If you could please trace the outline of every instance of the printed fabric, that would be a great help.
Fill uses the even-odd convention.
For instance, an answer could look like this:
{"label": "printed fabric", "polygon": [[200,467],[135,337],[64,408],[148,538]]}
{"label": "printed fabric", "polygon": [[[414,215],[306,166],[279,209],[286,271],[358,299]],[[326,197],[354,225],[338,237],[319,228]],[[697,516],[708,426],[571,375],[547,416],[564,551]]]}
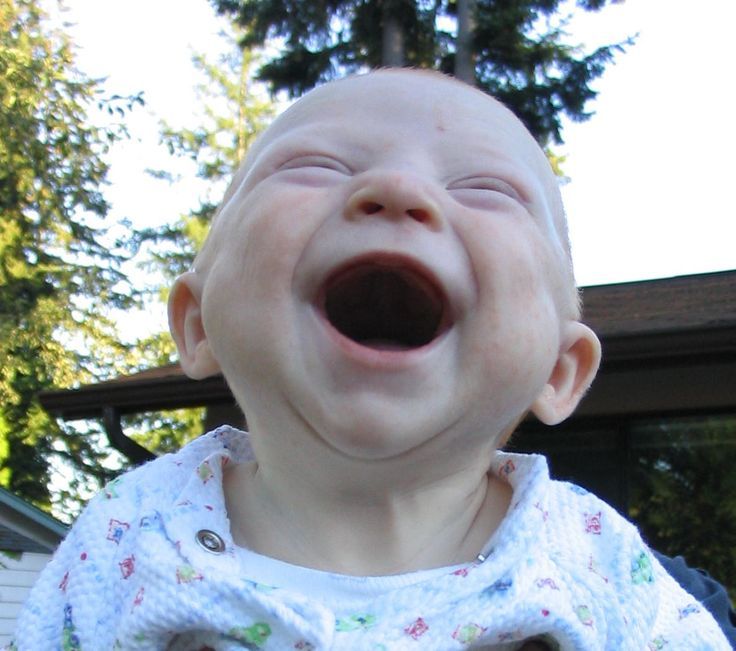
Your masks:
{"label": "printed fabric", "polygon": [[175,454],[163,456],[114,480],[90,502],[40,577],[20,615],[13,650],[26,651],[169,650],[173,651],[288,650],[394,650],[519,649],[525,639],[543,639],[562,651],[729,650],[730,646],[710,614],[668,575],[643,542],[634,527],[603,502],[575,485],[551,480],[543,456],[497,454],[490,469],[513,486],[513,501],[508,514],[489,542],[486,558],[397,588],[356,608],[355,601],[319,600],[282,587],[254,581],[240,562],[229,529],[222,489],[222,475],[225,465],[253,460],[247,433],[224,426],[194,441]]}

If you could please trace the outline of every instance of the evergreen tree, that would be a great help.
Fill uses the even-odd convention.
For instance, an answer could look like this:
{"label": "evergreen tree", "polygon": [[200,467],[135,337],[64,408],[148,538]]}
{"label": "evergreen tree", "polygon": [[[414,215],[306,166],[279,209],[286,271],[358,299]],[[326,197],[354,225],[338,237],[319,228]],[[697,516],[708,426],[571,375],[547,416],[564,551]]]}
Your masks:
{"label": "evergreen tree", "polygon": [[[212,0],[218,12],[232,16],[245,31],[242,43],[245,47],[261,46],[270,39],[283,40],[283,49],[259,69],[258,78],[268,83],[274,92],[285,90],[295,97],[321,82],[356,71],[388,65],[402,65],[438,69],[458,76],[499,98],[520,116],[541,144],[561,143],[561,115],[580,121],[588,118],[587,103],[597,95],[591,86],[626,43],[604,45],[589,53],[565,43],[566,3],[560,0],[324,0],[306,3],[296,0]],[[598,11],[608,0],[576,0],[579,10]]]}
{"label": "evergreen tree", "polygon": [[[254,139],[267,125],[273,116],[273,105],[256,90],[252,72],[254,65],[255,53],[237,47],[233,34],[226,36],[231,42],[231,50],[214,63],[200,53],[191,58],[195,69],[203,80],[195,86],[203,114],[202,122],[195,126],[178,128],[162,122],[161,140],[172,156],[188,159],[194,163],[196,177],[205,183],[206,189],[197,206],[174,222],[161,228],[140,230],[137,235],[140,241],[154,244],[147,267],[151,272],[163,274],[165,282],[161,288],[164,300],[170,284],[176,277],[191,267],[196,251],[200,248],[225,188]],[[179,182],[167,170],[149,170],[153,175],[171,183]]]}
{"label": "evergreen tree", "polygon": [[101,192],[108,171],[102,157],[110,143],[123,134],[115,126],[102,129],[88,125],[87,110],[100,102],[113,114],[127,109],[115,99],[101,101],[97,84],[75,70],[71,47],[65,35],[49,28],[35,0],[0,0],[0,269],[0,484],[47,509],[51,499],[48,483],[53,464],[60,462],[75,470],[69,484],[72,492],[91,479],[93,486],[106,478],[107,472],[101,464],[102,452],[95,442],[100,431],[74,432],[53,421],[39,406],[36,396],[40,390],[90,381],[105,369],[114,374],[124,352],[118,347],[114,325],[104,315],[104,306],[127,307],[133,301],[118,266],[122,257],[101,227],[109,209]]}
{"label": "evergreen tree", "polygon": [[[273,116],[273,106],[254,86],[252,72],[255,56],[251,51],[239,49],[231,33],[231,50],[215,63],[200,54],[193,56],[193,63],[202,80],[196,88],[203,116],[200,125],[177,128],[163,122],[160,139],[173,156],[191,160],[195,166],[195,175],[207,187],[197,206],[175,221],[160,228],[140,230],[136,237],[149,251],[144,265],[152,277],[162,279],[153,289],[158,299],[165,302],[171,285],[177,276],[191,268],[196,253],[202,245],[212,219],[227,185],[252,142]],[[183,409],[155,414],[127,415],[123,420],[127,433],[151,451],[158,454],[177,449],[203,431],[204,409]],[[136,343],[136,350],[154,366],[174,362],[176,356],[175,346],[168,332],[158,332]],[[152,175],[172,183],[179,180],[165,170],[151,170]],[[152,351],[156,351],[157,359],[152,358]]]}

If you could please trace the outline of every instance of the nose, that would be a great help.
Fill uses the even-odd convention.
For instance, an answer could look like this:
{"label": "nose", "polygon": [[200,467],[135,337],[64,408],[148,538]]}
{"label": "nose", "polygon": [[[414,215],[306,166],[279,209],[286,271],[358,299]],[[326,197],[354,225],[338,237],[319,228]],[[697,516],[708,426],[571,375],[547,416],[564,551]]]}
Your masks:
{"label": "nose", "polygon": [[398,221],[408,219],[424,225],[433,230],[439,230],[442,221],[440,209],[432,194],[427,182],[414,175],[395,171],[370,174],[352,193],[345,206],[345,215],[347,219],[354,220],[372,216]]}

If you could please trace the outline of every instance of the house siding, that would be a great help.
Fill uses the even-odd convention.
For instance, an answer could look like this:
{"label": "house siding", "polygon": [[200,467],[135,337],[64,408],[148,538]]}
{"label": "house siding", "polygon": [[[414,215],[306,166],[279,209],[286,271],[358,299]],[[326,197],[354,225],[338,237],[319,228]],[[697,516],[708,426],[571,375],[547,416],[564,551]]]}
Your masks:
{"label": "house siding", "polygon": [[32,552],[12,552],[0,550],[0,647],[10,642],[15,626],[16,620],[22,605],[28,596],[32,587],[42,570],[51,558],[51,554]]}

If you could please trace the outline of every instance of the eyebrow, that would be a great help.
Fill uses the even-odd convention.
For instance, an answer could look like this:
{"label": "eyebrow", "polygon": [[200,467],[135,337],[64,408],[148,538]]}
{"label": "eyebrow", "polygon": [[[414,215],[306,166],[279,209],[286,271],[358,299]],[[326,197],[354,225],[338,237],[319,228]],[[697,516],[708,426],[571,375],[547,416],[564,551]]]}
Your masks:
{"label": "eyebrow", "polygon": [[256,167],[266,161],[277,167],[294,155],[311,154],[317,154],[339,158],[348,168],[354,168],[353,160],[362,160],[367,157],[372,147],[356,137],[352,129],[341,127],[326,129],[316,134],[313,128],[316,123],[312,122],[308,127],[292,129],[278,136],[266,145],[253,161],[252,166]]}
{"label": "eyebrow", "polygon": [[484,143],[478,145],[472,154],[477,155],[477,160],[473,163],[469,163],[467,154],[458,154],[452,162],[453,168],[462,169],[464,175],[481,177],[483,176],[494,177],[506,182],[519,194],[521,199],[527,203],[533,203],[537,192],[544,194],[544,184],[540,174],[533,164],[518,156],[509,155],[507,148],[494,147],[490,144]]}

